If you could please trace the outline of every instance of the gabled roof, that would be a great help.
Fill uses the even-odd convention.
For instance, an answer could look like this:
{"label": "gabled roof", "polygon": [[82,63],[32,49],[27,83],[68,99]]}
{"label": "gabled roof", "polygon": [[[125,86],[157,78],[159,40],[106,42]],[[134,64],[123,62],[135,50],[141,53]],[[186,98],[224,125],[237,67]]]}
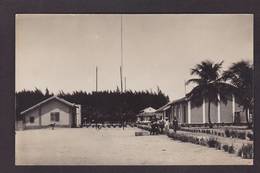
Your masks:
{"label": "gabled roof", "polygon": [[153,113],[157,110],[153,109],[155,108],[150,107],[146,108],[142,110],[141,111],[141,112],[148,113]]}
{"label": "gabled roof", "polygon": [[31,107],[21,112],[21,114],[23,114],[40,106],[43,104],[48,102],[54,99],[55,99],[67,105],[72,107],[76,106],[76,105],[61,98],[57,96],[54,96],[50,97],[46,99]]}

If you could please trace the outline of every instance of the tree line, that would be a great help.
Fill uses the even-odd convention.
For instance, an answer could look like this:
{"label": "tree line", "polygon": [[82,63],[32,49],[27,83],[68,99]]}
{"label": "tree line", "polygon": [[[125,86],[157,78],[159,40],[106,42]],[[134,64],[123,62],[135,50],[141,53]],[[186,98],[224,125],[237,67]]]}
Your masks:
{"label": "tree line", "polygon": [[[111,122],[128,121],[136,121],[136,116],[140,110],[150,106],[156,109],[164,105],[169,102],[169,97],[162,92],[159,87],[158,87],[156,92],[147,90],[143,91],[136,91],[128,90],[124,92],[120,92],[119,87],[115,90],[111,91],[112,90],[93,92],[79,91],[75,91],[71,93],[67,93],[60,91],[57,96],[62,98],[70,102],[81,105],[82,120],[89,122],[94,120],[95,121],[102,122],[107,121]],[[42,92],[40,89],[36,88],[33,90],[23,90],[16,93],[16,113],[17,119],[21,119],[20,112],[25,110],[30,107],[54,95],[46,88],[45,92]]]}

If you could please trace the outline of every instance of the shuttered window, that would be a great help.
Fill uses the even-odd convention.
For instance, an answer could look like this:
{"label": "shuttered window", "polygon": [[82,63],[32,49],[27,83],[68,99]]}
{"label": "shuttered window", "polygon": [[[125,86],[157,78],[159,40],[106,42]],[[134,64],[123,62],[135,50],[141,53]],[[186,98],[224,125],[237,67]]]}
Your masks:
{"label": "shuttered window", "polygon": [[34,117],[30,117],[29,119],[30,123],[34,123],[35,120]]}
{"label": "shuttered window", "polygon": [[60,116],[59,112],[51,112],[50,116],[50,120],[53,121],[58,122],[60,120]]}

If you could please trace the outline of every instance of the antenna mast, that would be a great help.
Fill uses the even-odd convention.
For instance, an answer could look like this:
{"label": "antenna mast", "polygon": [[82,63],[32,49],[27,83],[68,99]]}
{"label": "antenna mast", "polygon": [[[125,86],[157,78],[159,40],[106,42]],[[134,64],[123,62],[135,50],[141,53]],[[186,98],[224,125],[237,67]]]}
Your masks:
{"label": "antenna mast", "polygon": [[123,74],[123,37],[122,39],[123,35],[122,33],[123,31],[122,19],[123,21],[122,17],[122,13],[120,17],[121,21],[121,61],[120,70],[120,74],[121,88],[121,92],[123,92],[123,78],[122,80]]}
{"label": "antenna mast", "polygon": [[98,90],[98,67],[96,65],[96,93]]}

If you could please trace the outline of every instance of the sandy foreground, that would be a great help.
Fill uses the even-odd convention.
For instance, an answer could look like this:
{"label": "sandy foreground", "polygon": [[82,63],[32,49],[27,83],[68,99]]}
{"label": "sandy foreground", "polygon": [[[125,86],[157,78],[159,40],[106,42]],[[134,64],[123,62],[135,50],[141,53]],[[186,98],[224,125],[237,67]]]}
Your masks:
{"label": "sandy foreground", "polygon": [[104,128],[100,130],[97,130],[93,128],[78,128],[74,129],[66,128],[60,128],[54,130],[46,129],[19,131],[16,132],[16,155],[15,157],[16,165],[253,165],[253,159],[248,160],[238,157],[233,154],[229,154],[215,149],[188,143],[184,143],[172,140],[165,135],[153,136],[135,136],[133,132],[142,130],[135,128],[127,128],[123,130],[120,128]]}

